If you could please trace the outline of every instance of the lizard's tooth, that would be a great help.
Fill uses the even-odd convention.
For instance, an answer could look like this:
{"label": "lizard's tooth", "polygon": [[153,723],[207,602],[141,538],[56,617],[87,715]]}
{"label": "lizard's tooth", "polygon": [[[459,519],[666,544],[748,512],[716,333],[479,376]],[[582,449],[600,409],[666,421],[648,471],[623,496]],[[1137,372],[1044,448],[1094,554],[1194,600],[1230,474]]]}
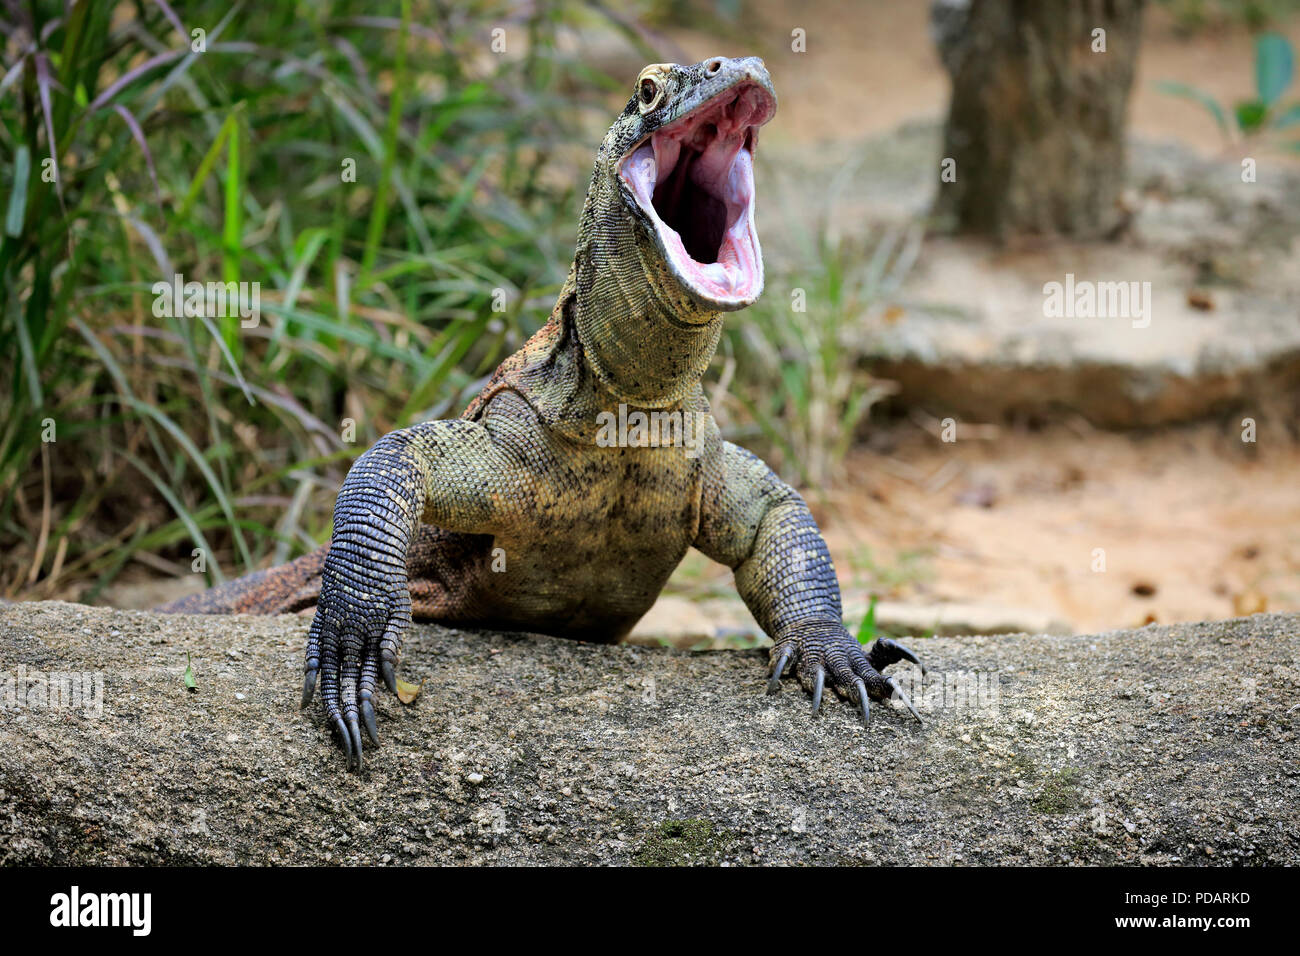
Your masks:
{"label": "lizard's tooth", "polygon": [[739,208],[747,207],[752,197],[753,188],[752,158],[747,150],[740,150],[734,159],[725,183],[725,191],[721,197],[726,202]]}
{"label": "lizard's tooth", "polygon": [[654,133],[651,138],[657,171],[656,182],[667,178],[673,170],[678,160],[681,146],[678,140],[668,135],[661,133]]}
{"label": "lizard's tooth", "polygon": [[656,170],[657,165],[650,144],[644,144],[630,157],[624,163],[624,177],[644,204],[650,203],[657,177]]}

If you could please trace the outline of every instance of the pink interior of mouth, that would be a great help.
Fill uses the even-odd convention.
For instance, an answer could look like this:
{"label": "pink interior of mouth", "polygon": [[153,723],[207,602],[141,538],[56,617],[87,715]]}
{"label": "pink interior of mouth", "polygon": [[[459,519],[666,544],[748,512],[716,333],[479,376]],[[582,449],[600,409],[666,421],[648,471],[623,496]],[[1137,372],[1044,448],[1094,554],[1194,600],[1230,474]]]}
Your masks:
{"label": "pink interior of mouth", "polygon": [[762,287],[762,259],[752,216],[754,201],[752,147],[755,129],[770,117],[775,107],[769,94],[759,86],[747,84],[730,90],[686,116],[656,131],[623,161],[621,172],[644,212],[649,215],[678,274],[702,296],[722,304],[753,301]]}

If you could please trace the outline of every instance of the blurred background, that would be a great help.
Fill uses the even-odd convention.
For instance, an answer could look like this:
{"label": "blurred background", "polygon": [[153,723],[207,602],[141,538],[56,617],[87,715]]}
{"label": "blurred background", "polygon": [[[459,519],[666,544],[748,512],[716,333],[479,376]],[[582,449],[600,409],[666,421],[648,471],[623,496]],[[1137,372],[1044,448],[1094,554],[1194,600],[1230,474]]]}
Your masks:
{"label": "blurred background", "polygon": [[[759,144],[756,182],[769,289],[759,305],[733,316],[706,386],[726,437],[755,449],[804,492],[829,538],[852,623],[888,633],[1082,631],[1300,608],[1300,85],[1293,78],[1300,10],[1296,0],[1070,0],[1038,5],[1002,0],[750,0],[607,2],[58,3],[4,3],[0,117],[3,301],[0,342],[0,597],[147,606],[310,550],[328,538],[334,495],[352,460],[393,427],[458,414],[493,368],[546,319],[566,272],[595,149],[645,63],[758,53],[767,60],[781,103]],[[691,554],[633,639],[690,646],[745,646],[757,638],[725,570]],[[180,273],[188,279],[260,283],[261,319],[156,317],[152,284]],[[1067,279],[1151,284],[1149,322],[1049,315],[1043,285]]]}

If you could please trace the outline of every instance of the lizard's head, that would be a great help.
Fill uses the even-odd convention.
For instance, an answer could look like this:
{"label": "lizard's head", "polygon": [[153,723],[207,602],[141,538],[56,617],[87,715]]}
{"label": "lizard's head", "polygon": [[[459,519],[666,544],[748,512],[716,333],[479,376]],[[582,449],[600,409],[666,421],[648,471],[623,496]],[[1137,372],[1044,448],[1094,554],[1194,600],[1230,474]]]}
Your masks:
{"label": "lizard's head", "polygon": [[763,290],[763,263],[753,215],[755,194],[752,159],[758,128],[773,117],[777,99],[762,59],[715,57],[695,65],[653,64],[640,71],[633,97],[606,141],[623,201],[652,240],[673,277],[700,303],[718,311],[730,311],[750,305]]}

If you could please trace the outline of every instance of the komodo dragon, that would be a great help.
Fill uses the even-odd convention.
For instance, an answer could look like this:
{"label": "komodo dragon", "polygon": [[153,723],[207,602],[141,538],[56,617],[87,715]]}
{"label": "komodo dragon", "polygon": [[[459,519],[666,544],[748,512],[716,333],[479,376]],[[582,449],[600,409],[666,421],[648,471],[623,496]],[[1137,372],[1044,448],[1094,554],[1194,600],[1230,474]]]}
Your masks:
{"label": "komodo dragon", "polygon": [[[763,289],[763,265],[755,226],[752,158],[757,132],[775,113],[775,92],[762,60],[750,57],[647,66],[638,76],[634,94],[600,146],[582,214],[573,265],[548,322],[516,353],[503,362],[459,419],[430,421],[389,433],[354,463],[337,498],[331,544],[283,566],[252,574],[159,609],[187,613],[282,613],[317,606],[306,646],[303,706],[311,699],[318,675],[326,716],[341,737],[349,767],[362,768],[361,727],[378,744],[374,698],[381,678],[395,692],[400,642],[413,617],[459,625],[516,629],[604,642],[622,639],[650,606],[691,546],[733,569],[738,591],[773,643],[767,691],[774,692],[792,667],[818,713],[825,683],[869,718],[869,700],[897,695],[916,714],[895,680],[879,673],[900,659],[920,663],[911,650],[880,638],[866,652],[844,627],[838,583],[829,553],[805,501],[753,454],[721,438],[700,385],[722,332],[722,314],[751,305]],[[654,414],[666,426],[653,442],[642,424]],[[621,441],[610,425],[613,418],[633,425]]]}

